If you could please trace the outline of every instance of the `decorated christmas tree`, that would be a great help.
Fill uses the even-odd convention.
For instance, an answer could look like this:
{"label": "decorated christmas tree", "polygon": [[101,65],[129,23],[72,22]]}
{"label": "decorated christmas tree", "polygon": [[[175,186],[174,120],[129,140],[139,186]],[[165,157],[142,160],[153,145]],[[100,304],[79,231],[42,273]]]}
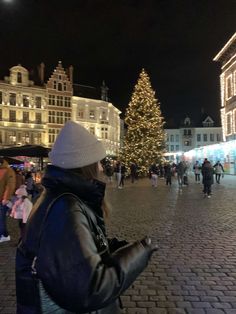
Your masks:
{"label": "decorated christmas tree", "polygon": [[151,86],[150,79],[144,69],[140,72],[140,76],[136,85],[129,104],[125,114],[125,123],[127,127],[127,131],[124,142],[124,146],[122,154],[123,159],[128,169],[132,162],[135,162],[138,166],[140,175],[146,175],[151,164],[154,163],[160,163],[164,161],[163,156],[165,149],[165,145],[164,120],[161,111],[159,102],[155,97],[155,93]]}

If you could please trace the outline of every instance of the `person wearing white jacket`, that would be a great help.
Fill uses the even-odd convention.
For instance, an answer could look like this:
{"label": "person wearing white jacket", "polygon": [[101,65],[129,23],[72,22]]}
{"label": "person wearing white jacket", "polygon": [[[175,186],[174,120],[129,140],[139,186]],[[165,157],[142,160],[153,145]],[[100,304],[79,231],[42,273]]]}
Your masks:
{"label": "person wearing white jacket", "polygon": [[10,216],[18,220],[19,224],[20,232],[20,237],[21,239],[24,235],[26,223],[30,213],[33,205],[31,201],[28,198],[28,196],[25,185],[21,185],[20,188],[17,189],[15,193],[17,197],[17,198],[12,207],[12,210]]}

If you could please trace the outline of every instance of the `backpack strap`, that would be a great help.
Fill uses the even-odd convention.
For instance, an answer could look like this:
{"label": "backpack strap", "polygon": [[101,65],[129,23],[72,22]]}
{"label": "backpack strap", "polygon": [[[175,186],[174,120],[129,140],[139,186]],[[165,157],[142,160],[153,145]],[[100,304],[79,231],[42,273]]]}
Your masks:
{"label": "backpack strap", "polygon": [[[108,247],[108,242],[103,232],[99,226],[97,224],[96,219],[94,215],[91,215],[87,212],[91,211],[75,194],[68,192],[66,192],[61,194],[56,197],[50,202],[48,206],[39,232],[38,243],[38,252],[40,248],[40,243],[45,226],[46,221],[50,212],[50,210],[56,201],[60,198],[65,195],[69,195],[73,196],[77,200],[80,205],[81,210],[86,217],[89,224],[90,229],[97,247],[99,248],[99,254],[103,254],[104,252],[108,251],[109,245]],[[37,275],[36,264],[37,259],[37,255],[35,255],[32,262],[31,267],[32,274],[35,276]],[[32,254],[31,257],[32,259]]]}

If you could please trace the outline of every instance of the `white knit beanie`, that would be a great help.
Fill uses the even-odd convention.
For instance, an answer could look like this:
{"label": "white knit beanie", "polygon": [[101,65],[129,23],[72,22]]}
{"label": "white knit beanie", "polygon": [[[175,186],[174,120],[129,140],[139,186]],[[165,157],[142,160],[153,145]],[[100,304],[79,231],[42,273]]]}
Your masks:
{"label": "white knit beanie", "polygon": [[106,155],[106,153],[102,143],[93,135],[88,132],[85,128],[77,123],[72,121],[68,121],[61,130],[57,137],[55,142],[49,155],[52,164],[59,167],[67,169],[80,168],[97,162],[103,159]]}
{"label": "white knit beanie", "polygon": [[21,185],[16,191],[15,194],[21,196],[27,196],[28,194],[26,188],[26,186],[25,185]]}

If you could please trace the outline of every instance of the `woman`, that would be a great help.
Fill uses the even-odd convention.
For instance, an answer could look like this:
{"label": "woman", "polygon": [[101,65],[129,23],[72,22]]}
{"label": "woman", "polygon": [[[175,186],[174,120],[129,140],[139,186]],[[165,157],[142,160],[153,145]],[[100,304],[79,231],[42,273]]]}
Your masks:
{"label": "woman", "polygon": [[17,314],[60,313],[84,313],[115,314],[120,312],[118,299],[121,293],[128,288],[145,268],[152,253],[157,247],[152,246],[149,238],[129,244],[115,240],[108,241],[105,230],[104,217],[107,213],[104,200],[105,184],[97,180],[98,172],[98,162],[106,156],[102,143],[77,123],[69,121],[60,132],[49,156],[53,165],[48,166],[42,182],[45,190],[34,207],[28,222],[25,236],[17,249],[16,264],[16,278]]}

